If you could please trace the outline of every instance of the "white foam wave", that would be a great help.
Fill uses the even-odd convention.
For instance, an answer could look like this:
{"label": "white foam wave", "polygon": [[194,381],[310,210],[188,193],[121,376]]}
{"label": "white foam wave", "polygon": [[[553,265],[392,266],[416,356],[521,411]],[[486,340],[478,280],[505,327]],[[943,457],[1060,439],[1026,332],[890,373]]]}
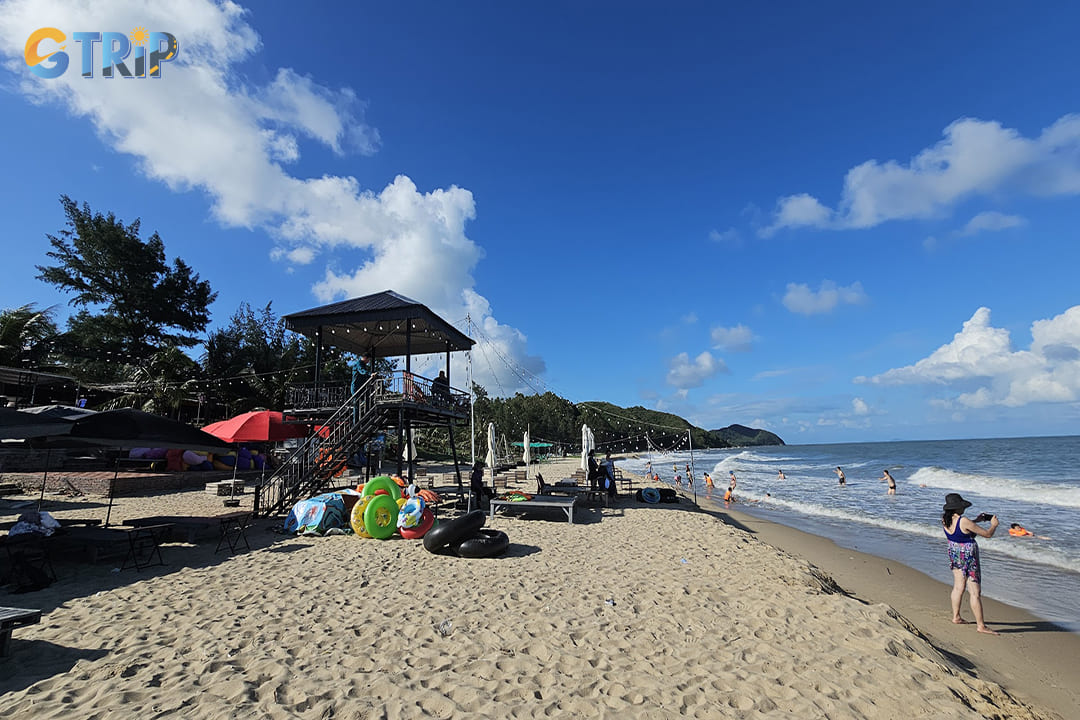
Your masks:
{"label": "white foam wave", "polygon": [[[918,535],[944,541],[942,530],[939,525],[912,522],[875,516],[867,513],[854,513],[848,510],[827,507],[814,503],[806,503],[752,493],[740,493],[740,500],[760,503],[763,507],[789,510],[807,516],[814,516]],[[1030,562],[1034,562],[1074,572],[1080,573],[1080,558],[1056,548],[1051,541],[1017,539],[1007,536],[988,539],[979,539],[980,546],[995,553]]]}
{"label": "white foam wave", "polygon": [[1080,487],[1068,487],[1012,478],[1004,478],[960,472],[939,467],[921,467],[909,477],[908,482],[920,486],[939,488],[963,494],[968,493],[990,498],[1001,498],[1061,507],[1080,508]]}

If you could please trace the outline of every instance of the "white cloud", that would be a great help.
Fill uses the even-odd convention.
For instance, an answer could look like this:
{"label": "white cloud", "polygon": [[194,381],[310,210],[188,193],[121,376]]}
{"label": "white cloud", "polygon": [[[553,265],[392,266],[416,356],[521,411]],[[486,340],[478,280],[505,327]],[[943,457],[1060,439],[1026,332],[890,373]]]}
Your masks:
{"label": "white cloud", "polygon": [[968,236],[987,231],[998,231],[1022,226],[1026,223],[1025,219],[1019,216],[1005,214],[995,211],[985,211],[974,216],[958,234]]}
{"label": "white cloud", "polygon": [[856,415],[862,416],[870,413],[870,409],[866,402],[861,397],[857,397],[852,400],[852,412]]}
{"label": "white cloud", "polygon": [[818,291],[814,291],[806,284],[789,283],[782,302],[792,312],[808,315],[826,313],[830,312],[840,304],[860,304],[868,300],[859,281],[848,286],[839,288],[833,281],[824,280]]}
{"label": "white cloud", "polygon": [[759,234],[766,238],[782,228],[807,227],[828,227],[832,222],[833,212],[823,205],[815,198],[805,193],[784,197],[778,200],[773,223],[769,226],[762,229]]}
{"label": "white cloud", "polygon": [[772,223],[761,230],[760,235],[767,236],[782,228],[812,227],[841,229],[868,228],[892,220],[931,218],[945,214],[963,200],[1009,190],[1036,196],[1080,194],[1080,115],[1064,115],[1035,138],[1026,138],[1017,130],[1002,127],[998,122],[966,118],[955,121],[944,130],[944,139],[921,151],[905,165],[892,159],[883,163],[869,160],[849,170],[845,178],[838,207],[833,211],[816,198],[805,193],[782,197],[777,202]]}
{"label": "white cloud", "polygon": [[720,372],[728,372],[727,368],[722,359],[714,358],[710,352],[704,351],[691,361],[688,353],[681,353],[669,361],[669,371],[667,375],[667,383],[681,390],[699,387],[709,378]]}
{"label": "white cloud", "polygon": [[727,230],[721,231],[713,228],[709,233],[709,239],[715,242],[723,244],[738,244],[741,239],[740,233],[734,228],[728,228]]}
{"label": "white cloud", "polygon": [[691,325],[698,323],[698,317],[695,312],[690,312],[682,317],[681,320],[684,324]]}
{"label": "white cloud", "polygon": [[731,352],[746,352],[752,349],[752,345],[754,338],[753,332],[746,326],[740,324],[732,328],[718,327],[711,328],[711,337],[715,348]]}
{"label": "white cloud", "polygon": [[[192,0],[176,6],[139,0],[70,4],[56,0],[0,0],[0,56],[17,81],[19,91],[32,102],[56,104],[93,124],[105,144],[136,159],[141,172],[177,191],[202,190],[211,199],[213,216],[225,226],[264,227],[277,245],[266,250],[283,263],[308,264],[323,256],[328,265],[324,278],[312,290],[322,300],[394,289],[454,321],[470,313],[482,331],[509,360],[532,372],[543,371],[543,360],[526,354],[524,335],[495,321],[488,301],[476,292],[473,272],[484,251],[466,235],[465,225],[477,215],[472,193],[456,186],[420,192],[408,177],[399,176],[378,192],[362,188],[354,177],[324,175],[310,178],[291,174],[307,141],[321,144],[338,154],[376,152],[380,134],[363,120],[364,105],[350,88],[330,88],[289,68],[278,68],[265,86],[245,82],[234,70],[258,54],[261,42],[244,9],[232,3]],[[175,34],[182,50],[158,80],[107,81],[80,77],[78,57],[72,53],[72,66],[59,79],[41,80],[27,71],[22,53],[27,36],[44,23],[43,18],[57,18],[66,33],[85,28],[126,29],[139,25]],[[491,384],[481,367],[476,381]],[[507,392],[523,389],[514,382]]]}
{"label": "white cloud", "polygon": [[1080,306],[1073,306],[1058,316],[1034,322],[1031,327],[1032,343],[1028,350],[1013,350],[1009,331],[991,326],[989,308],[980,307],[949,343],[940,347],[929,356],[909,366],[893,369],[870,378],[858,377],[854,382],[884,385],[934,384],[957,389],[956,401],[961,405],[974,408],[997,406],[1016,407],[1038,402],[1059,403],[1080,401]]}

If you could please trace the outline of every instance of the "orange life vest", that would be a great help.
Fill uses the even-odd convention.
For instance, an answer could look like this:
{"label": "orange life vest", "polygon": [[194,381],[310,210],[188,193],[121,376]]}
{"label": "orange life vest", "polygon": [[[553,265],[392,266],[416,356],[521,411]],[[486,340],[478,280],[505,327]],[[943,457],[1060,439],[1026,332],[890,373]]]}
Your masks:
{"label": "orange life vest", "polygon": [[1008,533],[1012,536],[1030,536],[1034,534],[1022,527],[1016,528],[1010,528]]}

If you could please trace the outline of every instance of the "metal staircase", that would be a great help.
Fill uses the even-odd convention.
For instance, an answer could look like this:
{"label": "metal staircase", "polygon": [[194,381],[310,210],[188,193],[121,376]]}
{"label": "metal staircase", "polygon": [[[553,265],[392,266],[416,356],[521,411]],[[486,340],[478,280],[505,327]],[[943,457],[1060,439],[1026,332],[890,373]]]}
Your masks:
{"label": "metal staircase", "polygon": [[383,379],[373,376],[322,424],[323,430],[312,435],[269,477],[257,485],[253,509],[256,516],[270,516],[282,514],[298,500],[314,495],[333,485],[333,478],[346,468],[347,461],[386,425],[388,407],[379,403],[378,398],[383,388]]}

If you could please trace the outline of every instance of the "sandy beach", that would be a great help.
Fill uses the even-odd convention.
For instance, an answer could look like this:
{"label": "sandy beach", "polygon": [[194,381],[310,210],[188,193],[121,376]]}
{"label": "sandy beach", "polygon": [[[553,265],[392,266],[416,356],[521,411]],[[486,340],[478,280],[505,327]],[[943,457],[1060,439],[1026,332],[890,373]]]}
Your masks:
{"label": "sandy beach", "polygon": [[[36,718],[181,717],[216,718],[716,717],[881,718],[1071,718],[1080,706],[1080,638],[1007,606],[988,602],[987,619],[1002,636],[988,637],[949,622],[948,587],[895,563],[839,548],[830,542],[722,508],[641,504],[623,496],[610,507],[581,508],[571,526],[558,511],[496,517],[488,525],[508,532],[512,547],[502,558],[471,560],[428,554],[417,540],[363,540],[352,536],[292,537],[272,531],[278,523],[259,521],[248,533],[251,552],[213,552],[216,540],[165,545],[164,566],[115,572],[115,564],[57,563],[58,581],[42,591],[17,595],[0,590],[0,605],[44,609],[42,623],[16,630],[9,657],[0,659],[0,691],[5,715]],[[156,515],[213,515],[223,512],[220,499],[197,490],[116,499],[113,521]],[[101,498],[47,498],[45,508],[59,517],[105,515]],[[576,460],[543,466],[549,482],[571,474]],[[0,521],[18,515],[2,502]]]}

